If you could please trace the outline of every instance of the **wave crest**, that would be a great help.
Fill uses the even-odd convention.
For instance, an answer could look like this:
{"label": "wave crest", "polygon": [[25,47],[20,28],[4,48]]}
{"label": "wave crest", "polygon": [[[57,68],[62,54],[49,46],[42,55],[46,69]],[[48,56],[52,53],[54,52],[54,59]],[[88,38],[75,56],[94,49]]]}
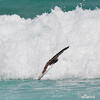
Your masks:
{"label": "wave crest", "polygon": [[63,48],[68,45],[70,45],[70,49],[62,54],[59,58],[59,62],[55,64],[51,70],[45,75],[44,79],[59,79],[71,77],[94,78],[100,78],[100,71],[99,73],[100,67],[100,52],[99,54],[100,48],[100,27],[99,29],[100,23],[100,10],[98,9],[92,11],[90,10],[84,10],[78,7],[75,10],[67,12],[62,11],[59,7],[55,7],[55,9],[51,11],[50,15],[49,13],[44,13],[40,16],[35,17],[37,18],[31,19],[27,19],[21,18],[17,15],[10,15],[12,16],[5,15],[1,15],[0,18],[0,78],[3,79],[24,79],[31,78],[36,79],[41,72],[45,64],[52,56],[58,52]]}

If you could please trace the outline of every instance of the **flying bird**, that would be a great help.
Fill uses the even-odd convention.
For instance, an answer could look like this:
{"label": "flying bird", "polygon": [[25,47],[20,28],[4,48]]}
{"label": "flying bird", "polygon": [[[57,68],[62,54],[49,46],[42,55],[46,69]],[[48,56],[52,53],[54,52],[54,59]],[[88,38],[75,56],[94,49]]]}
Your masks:
{"label": "flying bird", "polygon": [[38,80],[40,80],[42,78],[46,71],[49,65],[55,64],[58,60],[58,58],[63,52],[69,48],[69,47],[70,46],[66,47],[59,52],[54,56],[46,63],[41,75],[39,76]]}

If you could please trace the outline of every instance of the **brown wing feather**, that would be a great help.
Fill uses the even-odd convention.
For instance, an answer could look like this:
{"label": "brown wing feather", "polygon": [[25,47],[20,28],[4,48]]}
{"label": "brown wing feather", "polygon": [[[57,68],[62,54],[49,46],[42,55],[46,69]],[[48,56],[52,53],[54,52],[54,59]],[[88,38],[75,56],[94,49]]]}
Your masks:
{"label": "brown wing feather", "polygon": [[49,62],[47,62],[42,72],[42,74],[45,72],[49,64]]}
{"label": "brown wing feather", "polygon": [[61,55],[66,49],[70,48],[68,47],[70,46],[66,47],[56,54],[56,55],[51,58],[52,59],[58,58],[60,54]]}

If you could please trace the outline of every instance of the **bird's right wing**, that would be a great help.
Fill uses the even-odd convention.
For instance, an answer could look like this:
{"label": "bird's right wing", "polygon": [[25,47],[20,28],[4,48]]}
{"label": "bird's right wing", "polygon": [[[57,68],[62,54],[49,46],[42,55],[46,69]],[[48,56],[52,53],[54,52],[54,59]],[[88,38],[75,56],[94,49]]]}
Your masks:
{"label": "bird's right wing", "polygon": [[50,59],[58,58],[63,52],[69,48],[69,47],[70,46],[66,47],[59,52],[54,56]]}

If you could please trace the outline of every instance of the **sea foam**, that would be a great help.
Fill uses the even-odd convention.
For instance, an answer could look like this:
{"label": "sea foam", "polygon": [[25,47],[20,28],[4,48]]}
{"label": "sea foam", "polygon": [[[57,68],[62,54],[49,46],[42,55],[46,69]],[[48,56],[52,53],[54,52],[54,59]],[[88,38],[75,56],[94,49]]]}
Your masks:
{"label": "sea foam", "polygon": [[28,19],[20,18],[20,16],[16,15],[1,15],[0,18],[0,79],[27,79],[31,78],[36,79],[40,74],[46,62],[58,52],[62,49],[67,46],[71,47],[63,53],[59,58],[59,60],[57,63],[53,65],[51,70],[42,78],[45,79],[62,79],[71,77],[90,78],[100,78],[100,10],[98,9],[91,11],[93,10],[84,10],[78,7],[75,10],[66,12],[62,11],[59,7],[55,7],[55,9],[50,11],[52,12],[50,13],[44,13],[41,15],[33,19]]}

